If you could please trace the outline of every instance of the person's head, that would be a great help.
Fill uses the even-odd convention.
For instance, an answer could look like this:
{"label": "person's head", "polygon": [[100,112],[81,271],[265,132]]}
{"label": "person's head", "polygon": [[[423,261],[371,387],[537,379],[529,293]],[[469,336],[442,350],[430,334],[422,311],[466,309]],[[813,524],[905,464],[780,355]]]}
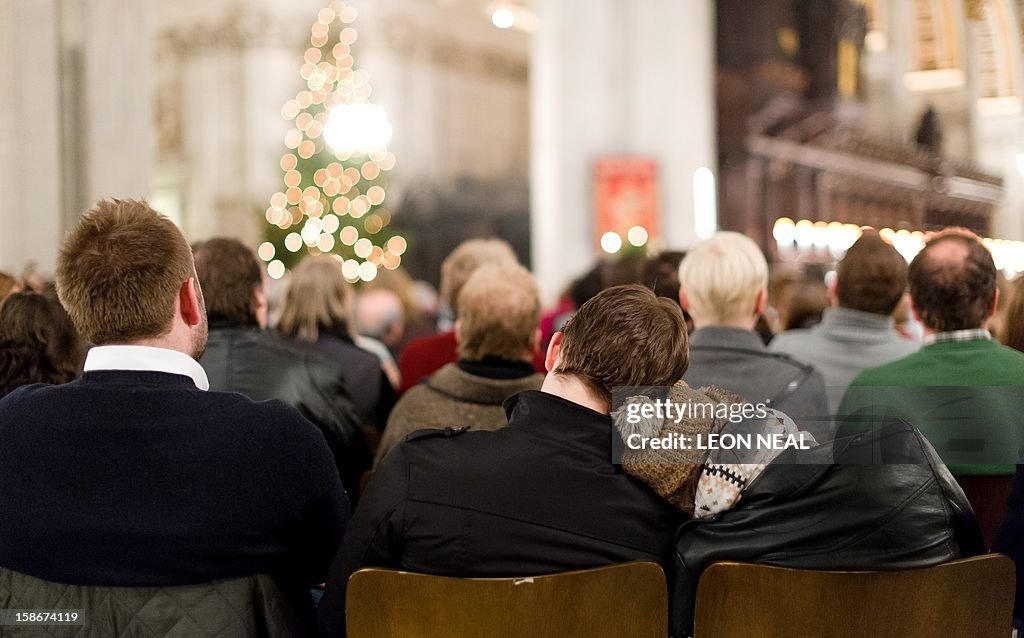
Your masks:
{"label": "person's head", "polygon": [[65,383],[74,379],[80,371],[84,356],[84,349],[68,315],[56,300],[33,291],[12,293],[0,306],[0,397],[19,387],[34,383]]}
{"label": "person's head", "polygon": [[689,353],[686,326],[679,304],[671,300],[656,297],[652,291],[638,283],[606,289],[584,304],[552,339],[548,348],[545,365],[550,372],[544,383],[547,388],[552,377],[569,376],[579,380],[604,406],[606,412],[610,405],[612,388],[616,386],[671,386],[682,377],[688,367]]}
{"label": "person's head", "polygon": [[835,302],[839,307],[887,316],[891,315],[899,303],[907,287],[908,269],[906,261],[893,245],[882,238],[876,230],[865,228],[858,240],[849,249],[838,265],[832,293]]}
{"label": "person's head", "polygon": [[729,326],[751,330],[764,310],[767,298],[768,266],[763,254],[754,241],[738,232],[722,231],[692,247],[682,261],[679,269],[680,303],[691,315],[697,328],[708,326]]}
{"label": "person's head", "polygon": [[391,348],[397,347],[401,341],[404,333],[405,324],[404,309],[401,299],[393,292],[385,288],[378,288],[361,292],[356,301],[355,318],[357,330],[359,334],[379,340]]}
{"label": "person's head", "polygon": [[998,299],[997,286],[997,273],[991,253],[971,231],[960,228],[949,228],[929,236],[922,249],[909,265],[908,274],[912,311],[916,319],[921,322],[926,332],[932,333],[984,328],[995,311]]}
{"label": "person's head", "polygon": [[1024,275],[1020,275],[1010,283],[1010,288],[1005,310],[1002,340],[1004,344],[1019,351],[1024,352]]}
{"label": "person's head", "polygon": [[277,327],[282,334],[309,341],[317,341],[321,330],[351,334],[354,290],[342,273],[341,265],[335,258],[327,255],[307,256],[293,269],[281,316]]}
{"label": "person's head", "polygon": [[800,282],[793,287],[789,296],[786,311],[786,315],[783,326],[785,330],[809,328],[819,323],[830,304],[828,288],[822,279],[810,277]]}
{"label": "person's head", "polygon": [[10,295],[20,291],[21,289],[19,282],[12,276],[4,272],[0,271],[0,303]]}
{"label": "person's head", "polygon": [[530,361],[539,339],[540,300],[536,282],[527,270],[517,265],[486,265],[477,269],[463,286],[458,299],[460,314],[455,326],[459,357],[467,360],[478,361],[490,356],[515,361]]}
{"label": "person's head", "polygon": [[254,252],[238,240],[229,238],[215,238],[197,243],[193,248],[196,270],[204,291],[210,323],[223,327],[266,326],[267,316],[267,304],[263,286],[261,266]]}
{"label": "person's head", "polygon": [[513,264],[519,263],[509,243],[498,239],[470,239],[457,246],[442,263],[440,296],[457,318],[458,314],[458,299],[461,289],[475,269],[486,263]]}
{"label": "person's head", "polygon": [[669,298],[678,302],[680,288],[678,275],[679,267],[686,253],[677,251],[665,251],[656,256],[649,258],[644,265],[642,282],[654,291],[657,296]]}
{"label": "person's head", "polygon": [[393,270],[379,268],[376,275],[372,281],[363,284],[363,290],[384,289],[389,290],[395,294],[401,302],[403,315],[407,321],[419,319],[421,310],[414,293],[413,286],[414,282],[404,268],[400,267]]}
{"label": "person's head", "polygon": [[197,279],[191,251],[184,237],[171,220],[155,211],[143,200],[101,200],[83,215],[63,243],[57,260],[56,287],[59,298],[81,336],[93,344],[146,344],[175,349],[198,358],[205,348],[207,325],[202,292]]}

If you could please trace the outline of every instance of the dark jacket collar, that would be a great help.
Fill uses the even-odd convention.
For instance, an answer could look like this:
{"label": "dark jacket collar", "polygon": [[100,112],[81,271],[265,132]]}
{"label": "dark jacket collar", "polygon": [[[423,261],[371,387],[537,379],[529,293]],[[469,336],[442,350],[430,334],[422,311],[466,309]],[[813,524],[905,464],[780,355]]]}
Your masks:
{"label": "dark jacket collar", "polygon": [[518,379],[531,376],[536,372],[531,362],[509,360],[499,357],[489,355],[478,361],[459,359],[457,363],[459,369],[469,374],[490,379]]}
{"label": "dark jacket collar", "polygon": [[696,330],[690,337],[690,345],[694,347],[723,348],[738,348],[759,351],[767,351],[763,342],[756,332],[738,328],[719,326],[707,326]]}
{"label": "dark jacket collar", "polygon": [[506,399],[504,406],[510,427],[533,433],[541,437],[569,443],[598,453],[610,462],[612,438],[614,427],[611,417],[553,394],[537,390],[522,391]]}

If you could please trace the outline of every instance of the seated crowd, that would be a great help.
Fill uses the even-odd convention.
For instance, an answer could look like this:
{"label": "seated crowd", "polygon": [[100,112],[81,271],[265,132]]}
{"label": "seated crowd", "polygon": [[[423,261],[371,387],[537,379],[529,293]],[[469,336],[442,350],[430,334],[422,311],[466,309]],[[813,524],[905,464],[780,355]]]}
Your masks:
{"label": "seated crowd", "polygon": [[[555,308],[543,313],[535,280],[502,240],[468,240],[443,262],[439,299],[398,271],[356,291],[331,256],[308,256],[290,273],[287,292],[272,300],[255,253],[236,239],[214,238],[190,246],[174,224],[143,201],[105,199],[86,212],[61,247],[53,286],[41,291],[0,275],[0,605],[42,606],[70,585],[112,592],[118,588],[181,587],[224,592],[228,582],[257,577],[258,595],[281,600],[250,607],[271,634],[343,636],[347,580],[362,567],[383,567],[454,577],[535,576],[638,560],[661,564],[669,586],[670,634],[682,638],[692,632],[694,597],[702,570],[714,561],[733,560],[811,569],[876,570],[916,568],[995,551],[1006,553],[1024,570],[1024,472],[1015,474],[1024,437],[1024,279],[1000,288],[993,258],[977,236],[961,228],[935,232],[909,266],[892,245],[868,228],[846,253],[828,284],[813,281],[800,310],[771,298],[772,274],[760,248],[745,235],[723,231],[683,252],[601,264],[573,283]],[[719,448],[639,449],[623,445],[634,437],[708,436],[743,431],[794,437],[801,445],[747,459]],[[621,401],[661,399],[731,409],[760,405],[760,415],[737,422],[712,414],[632,419]],[[901,306],[924,336],[919,342],[896,326]],[[881,451],[898,450],[898,462],[864,462]],[[1016,619],[1024,617],[1024,577],[1019,577]]]}

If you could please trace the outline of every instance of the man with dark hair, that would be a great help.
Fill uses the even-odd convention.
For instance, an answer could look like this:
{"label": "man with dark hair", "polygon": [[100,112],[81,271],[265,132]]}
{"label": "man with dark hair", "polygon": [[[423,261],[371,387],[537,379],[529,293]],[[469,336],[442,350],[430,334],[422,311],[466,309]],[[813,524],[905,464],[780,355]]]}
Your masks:
{"label": "man with dark hair", "polygon": [[267,306],[259,261],[253,252],[238,240],[217,237],[194,246],[196,270],[206,296],[210,332],[206,351],[200,361],[209,375],[211,389],[241,393],[254,400],[277,399],[295,408],[321,430],[334,456],[343,484],[347,488],[350,499],[354,500],[362,473],[369,468],[372,460],[363,430],[346,389],[340,368],[312,352],[295,348],[265,331],[267,320]]}
{"label": "man with dark hair", "polygon": [[[104,200],[85,213],[61,247],[56,274],[57,293],[79,332],[95,346],[88,354],[81,379],[59,386],[38,384],[21,387],[0,400],[0,578],[0,590],[31,579],[32,587],[13,592],[22,605],[33,606],[63,598],[70,584],[95,588],[184,586],[255,574],[271,574],[313,617],[307,587],[322,580],[348,517],[348,505],[323,436],[295,411],[278,402],[255,403],[241,395],[209,392],[206,373],[196,360],[207,345],[207,318],[190,248],[174,224],[141,201]],[[220,623],[239,611],[213,603],[201,614]],[[101,627],[101,617],[119,612],[98,607],[89,611],[90,621]],[[110,599],[101,591],[93,591],[96,600]],[[161,611],[173,615],[172,604]]]}
{"label": "man with dark hair", "polygon": [[873,428],[890,419],[901,418],[918,427],[961,483],[974,506],[987,541],[991,543],[1005,507],[1005,496],[1019,449],[1024,443],[1024,354],[994,342],[986,328],[998,303],[997,272],[992,256],[976,235],[966,229],[952,228],[931,235],[908,269],[912,314],[924,327],[924,346],[916,353],[879,367],[866,370],[856,377],[845,395],[837,417],[844,432]]}
{"label": "man with dark hair", "polygon": [[892,314],[907,288],[907,263],[897,250],[872,229],[865,229],[840,262],[829,293],[833,307],[825,311],[821,323],[811,328],[790,330],[776,336],[770,344],[769,350],[786,354],[796,360],[814,366],[824,377],[830,410],[837,410],[847,387],[860,372],[904,357],[918,350],[918,344],[899,335],[895,330]]}
{"label": "man with dark hair", "polygon": [[344,626],[344,602],[348,577],[360,567],[383,566],[451,576],[513,576],[542,574],[633,560],[667,561],[669,547],[681,515],[645,485],[625,474],[612,460],[611,389],[615,386],[671,386],[684,374],[688,359],[686,328],[679,305],[637,284],[607,289],[585,304],[551,340],[545,360],[549,371],[540,391],[524,391],[506,401],[509,424],[496,432],[470,432],[454,427],[413,433],[381,461],[333,565],[319,613],[322,636],[340,636]]}

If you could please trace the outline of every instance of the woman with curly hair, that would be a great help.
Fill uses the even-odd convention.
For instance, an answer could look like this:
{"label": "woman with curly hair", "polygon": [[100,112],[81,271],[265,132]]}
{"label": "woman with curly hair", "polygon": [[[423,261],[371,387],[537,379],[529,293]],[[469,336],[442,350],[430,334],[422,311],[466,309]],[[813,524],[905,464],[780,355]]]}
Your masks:
{"label": "woman with curly hair", "polygon": [[84,358],[84,348],[67,314],[57,301],[35,292],[18,292],[11,295],[0,304],[0,398],[21,386],[36,383],[60,384],[73,380],[80,373]]}

